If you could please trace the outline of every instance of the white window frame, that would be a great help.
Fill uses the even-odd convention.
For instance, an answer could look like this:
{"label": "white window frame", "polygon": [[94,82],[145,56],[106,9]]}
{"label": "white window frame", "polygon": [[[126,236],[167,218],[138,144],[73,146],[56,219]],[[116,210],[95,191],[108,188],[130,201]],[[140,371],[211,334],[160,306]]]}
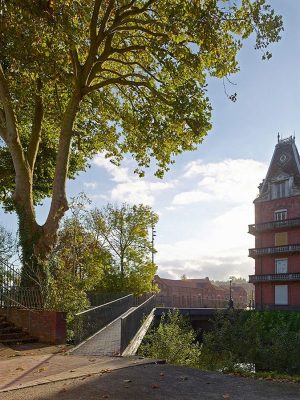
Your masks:
{"label": "white window frame", "polygon": [[[288,259],[286,258],[282,259],[275,259],[275,273],[278,274],[284,273],[288,273]],[[286,270],[284,272],[280,271],[278,271],[278,269],[277,262],[281,262],[279,261],[286,261]]]}
{"label": "white window frame", "polygon": [[279,198],[283,198],[288,196],[289,195],[289,191],[288,180],[281,180],[283,181],[275,182],[272,185],[272,198],[274,199]]}
{"label": "white window frame", "polygon": [[[287,218],[287,209],[281,209],[274,211],[274,220],[279,222],[281,221],[285,221]],[[279,218],[276,217],[280,216],[279,217]]]}
{"label": "white window frame", "polygon": [[274,301],[275,305],[288,305],[288,285],[275,285]]}

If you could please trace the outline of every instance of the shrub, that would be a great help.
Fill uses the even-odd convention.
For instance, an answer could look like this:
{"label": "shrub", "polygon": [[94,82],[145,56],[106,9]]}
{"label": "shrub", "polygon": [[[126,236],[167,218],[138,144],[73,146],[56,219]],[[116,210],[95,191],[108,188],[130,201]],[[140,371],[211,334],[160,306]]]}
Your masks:
{"label": "shrub", "polygon": [[169,311],[167,315],[163,314],[158,328],[155,328],[147,334],[139,350],[139,354],[146,357],[164,359],[170,364],[183,365],[194,367],[198,367],[201,350],[200,346],[196,341],[196,335],[189,323],[181,316],[178,310],[176,311]]}
{"label": "shrub", "polygon": [[215,318],[213,331],[205,334],[203,341],[203,351],[201,357],[201,365],[206,368],[211,369],[235,369],[237,365],[242,364],[251,368],[255,365],[256,370],[265,371],[274,371],[280,373],[296,374],[300,372],[300,353],[298,350],[300,347],[300,314],[296,312],[264,311],[232,311],[220,314]]}

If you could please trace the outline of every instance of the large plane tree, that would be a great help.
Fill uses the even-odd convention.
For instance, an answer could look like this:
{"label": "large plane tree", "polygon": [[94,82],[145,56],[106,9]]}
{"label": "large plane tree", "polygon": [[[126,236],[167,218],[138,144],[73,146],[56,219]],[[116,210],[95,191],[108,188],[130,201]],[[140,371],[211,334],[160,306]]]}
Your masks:
{"label": "large plane tree", "polygon": [[[263,0],[26,0],[0,0],[0,200],[7,211],[14,211],[18,214],[20,241],[23,252],[23,285],[32,285],[35,280],[31,278],[38,270],[54,245],[59,224],[68,207],[65,188],[67,179],[75,177],[78,172],[84,170],[95,153],[104,152],[117,163],[124,153],[130,152],[136,160],[139,174],[154,159],[157,164],[157,175],[161,176],[176,155],[183,151],[195,149],[210,129],[211,108],[207,93],[207,77],[223,78],[238,71],[237,55],[244,40],[254,32],[256,36],[256,48],[262,49],[264,58],[269,58],[268,45],[279,40],[283,22]],[[34,207],[46,198],[52,199],[49,214],[43,226],[37,223]]]}

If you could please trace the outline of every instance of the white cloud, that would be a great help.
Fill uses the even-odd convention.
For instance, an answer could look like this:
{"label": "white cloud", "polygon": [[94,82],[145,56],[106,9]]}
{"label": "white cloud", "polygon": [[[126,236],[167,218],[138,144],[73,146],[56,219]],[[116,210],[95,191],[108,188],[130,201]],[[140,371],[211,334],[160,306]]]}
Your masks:
{"label": "white cloud", "polygon": [[[248,258],[248,248],[253,247],[253,239],[247,232],[247,225],[253,222],[253,206],[252,202],[257,194],[257,187],[266,172],[266,165],[257,161],[249,159],[227,159],[217,163],[205,163],[199,160],[188,163],[179,179],[158,181],[151,178],[139,178],[130,171],[134,170],[133,161],[125,159],[120,166],[115,166],[101,154],[94,159],[95,164],[104,169],[110,175],[113,185],[105,195],[108,201],[118,202],[141,203],[151,205],[155,204],[156,211],[168,210],[172,212],[167,213],[161,218],[162,224],[170,223],[170,229],[161,236],[159,226],[157,230],[156,247],[158,251],[155,258],[159,267],[158,273],[165,277],[178,278],[184,273],[191,277],[203,277],[208,276],[212,279],[225,279],[232,275],[247,277],[253,270],[253,260]],[[168,204],[162,205],[162,193],[174,196]],[[178,234],[183,236],[178,240]]]}
{"label": "white cloud", "polygon": [[84,186],[87,188],[94,189],[97,187],[97,182],[84,182]]}
{"label": "white cloud", "polygon": [[192,190],[182,192],[175,195],[173,201],[173,205],[184,205],[201,202],[222,201],[234,204],[250,203],[255,197],[257,193],[257,187],[266,172],[267,166],[260,162],[249,159],[228,159],[218,163],[210,163],[206,164],[199,160],[188,163],[185,169],[184,178],[191,181]]}
{"label": "white cloud", "polygon": [[102,167],[112,176],[112,180],[116,182],[123,182],[128,180],[129,178],[128,174],[129,174],[128,170],[129,169],[122,166],[117,166],[113,164],[107,158],[106,159],[104,154],[99,154],[94,158],[93,163],[98,166]]}
{"label": "white cloud", "polygon": [[[247,226],[254,221],[254,209],[252,203],[257,194],[257,186],[263,178],[266,172],[267,166],[254,160],[234,159],[229,159],[216,163],[210,163],[206,164],[200,160],[188,163],[185,168],[182,181],[189,190],[182,191],[174,196],[171,206],[177,208],[178,216],[182,210],[186,211],[191,207],[191,215],[199,213],[200,219],[194,218],[193,232],[174,242],[157,244],[158,252],[156,258],[159,268],[158,273],[166,277],[177,278],[184,273],[191,278],[208,276],[213,279],[226,279],[231,275],[246,277],[253,272],[253,260],[248,258],[248,248],[254,247],[253,238],[247,232]],[[205,209],[206,213],[200,212],[204,207]],[[202,205],[197,209],[197,203]]]}
{"label": "white cloud", "polygon": [[[174,187],[176,181],[169,182],[161,181],[151,181],[144,178],[142,179],[132,173],[132,175],[129,171],[135,168],[123,167],[125,165],[117,166],[112,163],[101,154],[95,157],[94,162],[97,166],[102,167],[111,175],[112,179],[116,184],[109,193],[109,200],[117,202],[125,202],[133,204],[142,203],[148,205],[153,205],[155,198],[155,196],[161,192]],[[127,160],[124,160],[123,164],[131,166],[131,162]]]}

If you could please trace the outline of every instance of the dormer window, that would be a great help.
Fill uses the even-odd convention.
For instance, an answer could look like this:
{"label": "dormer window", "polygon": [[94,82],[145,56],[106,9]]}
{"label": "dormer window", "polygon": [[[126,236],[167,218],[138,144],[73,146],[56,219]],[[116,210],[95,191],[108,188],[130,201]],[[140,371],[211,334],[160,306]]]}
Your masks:
{"label": "dormer window", "polygon": [[272,186],[272,199],[280,198],[288,196],[288,180],[285,180],[277,183],[273,183]]}

